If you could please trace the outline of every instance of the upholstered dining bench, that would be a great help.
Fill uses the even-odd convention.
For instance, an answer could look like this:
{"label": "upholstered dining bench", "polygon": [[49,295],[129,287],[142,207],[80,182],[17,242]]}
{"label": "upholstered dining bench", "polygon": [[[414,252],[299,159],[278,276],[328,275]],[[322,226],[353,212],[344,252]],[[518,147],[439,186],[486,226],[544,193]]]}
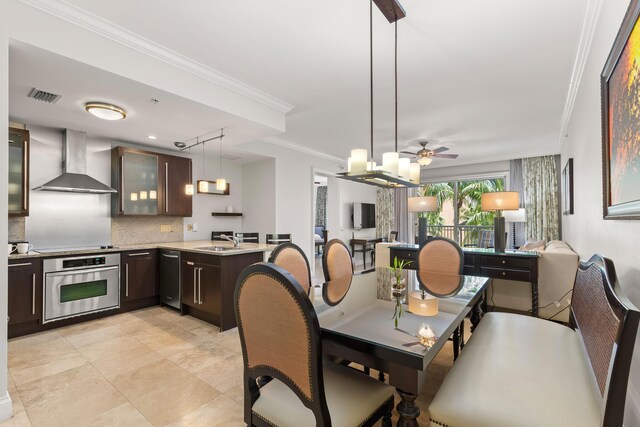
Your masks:
{"label": "upholstered dining bench", "polygon": [[429,408],[431,427],[486,427],[517,426],[526,427],[561,426],[565,427],[622,426],[628,378],[640,314],[621,292],[612,261],[595,254],[587,263],[580,263],[576,278],[570,312],[570,327],[542,319],[507,313],[489,313],[485,315],[445,379]]}

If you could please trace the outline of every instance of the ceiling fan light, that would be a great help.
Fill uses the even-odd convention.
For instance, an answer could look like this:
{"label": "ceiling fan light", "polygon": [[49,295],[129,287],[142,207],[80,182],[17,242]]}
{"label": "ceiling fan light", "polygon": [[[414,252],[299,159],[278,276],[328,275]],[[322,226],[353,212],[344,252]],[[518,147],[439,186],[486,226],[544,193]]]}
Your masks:
{"label": "ceiling fan light", "polygon": [[431,157],[425,156],[424,157],[420,157],[417,161],[420,166],[427,166],[431,163],[433,159]]}

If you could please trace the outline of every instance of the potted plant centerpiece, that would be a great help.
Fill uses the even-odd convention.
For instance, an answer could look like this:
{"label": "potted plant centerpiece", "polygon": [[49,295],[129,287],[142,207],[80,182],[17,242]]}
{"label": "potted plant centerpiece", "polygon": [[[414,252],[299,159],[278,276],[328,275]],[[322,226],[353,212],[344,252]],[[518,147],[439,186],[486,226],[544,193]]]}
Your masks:
{"label": "potted plant centerpiece", "polygon": [[395,327],[397,328],[399,319],[403,314],[402,300],[404,296],[406,287],[406,279],[403,274],[404,268],[408,266],[411,262],[402,260],[399,261],[395,256],[393,266],[388,267],[392,272],[391,284],[392,296],[395,298],[396,302],[393,319]]}

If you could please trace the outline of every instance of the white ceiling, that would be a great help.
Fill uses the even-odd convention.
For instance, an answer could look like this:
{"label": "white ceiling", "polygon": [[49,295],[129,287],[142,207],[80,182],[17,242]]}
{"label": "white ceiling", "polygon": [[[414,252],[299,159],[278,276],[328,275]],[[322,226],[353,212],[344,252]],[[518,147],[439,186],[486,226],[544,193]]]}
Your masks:
{"label": "white ceiling", "polygon": [[[408,144],[419,137],[436,139],[432,147],[445,145],[460,156],[458,160],[435,160],[431,167],[470,163],[558,152],[561,122],[585,8],[584,0],[523,0],[508,2],[501,0],[401,0],[408,17],[399,22],[399,149],[418,149],[417,143]],[[128,1],[124,0],[66,0],[79,7],[289,103],[295,107],[287,116],[287,131],[278,138],[345,159],[351,148],[369,146],[368,1],[222,0],[192,0],[188,3],[151,0]],[[393,27],[374,8],[375,54],[375,125],[376,155],[393,148]],[[184,118],[194,130],[201,117]],[[152,92],[140,94],[143,101],[153,96]],[[68,91],[79,82],[69,81]],[[125,103],[113,94],[113,102]],[[204,128],[216,120],[205,120]],[[158,120],[158,126],[172,127]]]}
{"label": "white ceiling", "polygon": [[[10,70],[9,99],[11,120],[22,123],[35,124],[59,129],[68,128],[84,131],[90,135],[157,148],[176,150],[174,141],[187,141],[188,146],[196,142],[193,138],[200,136],[206,138],[219,135],[219,129],[225,126],[224,154],[240,156],[235,162],[240,164],[260,160],[264,157],[233,148],[239,144],[269,135],[272,132],[257,124],[186,99],[20,42],[12,41],[10,45]],[[96,118],[85,111],[84,104],[91,101],[99,101],[116,104],[127,111],[127,119],[116,121],[107,121]],[[63,96],[56,104],[49,104],[26,97],[33,87]],[[218,150],[218,140],[210,144],[209,150]],[[156,140],[148,139],[149,135],[157,136]],[[150,100],[155,99],[161,101],[156,104]]]}

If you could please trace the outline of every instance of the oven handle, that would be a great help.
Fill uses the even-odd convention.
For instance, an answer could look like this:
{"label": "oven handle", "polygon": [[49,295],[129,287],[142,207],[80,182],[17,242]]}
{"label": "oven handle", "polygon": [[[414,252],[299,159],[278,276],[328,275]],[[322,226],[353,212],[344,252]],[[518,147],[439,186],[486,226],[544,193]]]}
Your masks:
{"label": "oven handle", "polygon": [[111,267],[91,269],[79,270],[75,270],[66,272],[46,273],[46,276],[53,277],[65,276],[81,274],[96,273],[104,272],[117,269],[120,267],[118,266],[111,266]]}

